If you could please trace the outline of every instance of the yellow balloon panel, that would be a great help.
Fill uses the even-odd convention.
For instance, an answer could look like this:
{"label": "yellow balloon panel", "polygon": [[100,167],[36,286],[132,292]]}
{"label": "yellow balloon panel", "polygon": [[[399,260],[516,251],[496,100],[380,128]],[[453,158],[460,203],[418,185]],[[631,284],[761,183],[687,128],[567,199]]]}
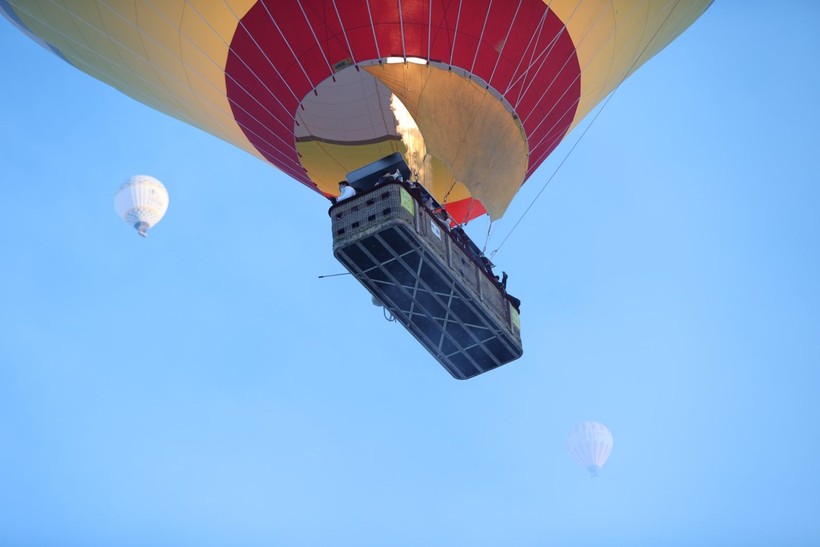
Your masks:
{"label": "yellow balloon panel", "polygon": [[572,127],[576,126],[591,110],[633,72],[677,37],[708,8],[713,0],[691,0],[683,2],[666,2],[654,0],[598,0],[586,1],[558,0],[546,2],[565,24],[575,46],[575,50],[581,70],[581,97]]}

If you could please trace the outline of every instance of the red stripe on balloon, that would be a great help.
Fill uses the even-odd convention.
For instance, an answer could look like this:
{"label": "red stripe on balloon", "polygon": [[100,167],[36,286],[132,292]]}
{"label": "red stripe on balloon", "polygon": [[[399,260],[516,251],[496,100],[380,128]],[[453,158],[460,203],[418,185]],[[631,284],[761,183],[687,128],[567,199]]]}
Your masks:
{"label": "red stripe on balloon", "polygon": [[428,58],[472,72],[505,96],[522,122],[529,146],[528,178],[561,140],[573,121],[580,95],[580,68],[572,42],[563,24],[542,0],[508,1],[473,0],[469,3],[402,0],[338,0],[334,3],[320,1],[266,0],[257,2],[242,19],[233,37],[225,68],[227,93],[235,119],[249,140],[268,161],[315,190],[299,162],[294,135],[295,114],[301,100],[332,73],[334,64],[347,58],[362,62],[394,55]]}

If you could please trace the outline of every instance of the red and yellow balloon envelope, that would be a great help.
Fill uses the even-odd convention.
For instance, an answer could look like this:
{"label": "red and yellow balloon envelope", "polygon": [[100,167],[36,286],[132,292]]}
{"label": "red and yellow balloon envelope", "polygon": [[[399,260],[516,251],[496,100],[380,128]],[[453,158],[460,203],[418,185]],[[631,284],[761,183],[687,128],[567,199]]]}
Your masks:
{"label": "red and yellow balloon envelope", "polygon": [[86,1],[4,0],[0,9],[12,22],[69,63],[146,104],[215,135],[267,161],[319,194],[333,195],[346,173],[393,152],[400,151],[425,185],[459,222],[487,213],[494,219],[501,217],[517,191],[574,126],[620,82],[679,35],[703,13],[712,0],[548,0],[217,0],[106,0]]}

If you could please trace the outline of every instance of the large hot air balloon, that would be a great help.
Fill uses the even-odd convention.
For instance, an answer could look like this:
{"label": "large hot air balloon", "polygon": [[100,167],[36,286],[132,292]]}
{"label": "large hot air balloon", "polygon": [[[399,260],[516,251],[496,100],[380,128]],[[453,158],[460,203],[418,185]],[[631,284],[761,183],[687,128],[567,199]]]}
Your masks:
{"label": "large hot air balloon", "polygon": [[[0,0],[0,10],[12,23],[67,62],[144,103],[217,136],[274,165],[321,196],[336,196],[338,180],[398,153],[431,202],[437,202],[446,226],[420,212],[413,198],[396,188],[385,190],[386,205],[345,226],[348,211],[334,211],[334,254],[456,378],[466,379],[521,357],[519,299],[509,296],[504,286],[465,241],[456,241],[449,228],[486,213],[493,220],[502,216],[519,188],[577,124],[623,80],[691,25],[709,7],[709,0],[234,0]],[[391,247],[372,256],[379,268],[403,267],[396,273],[368,267],[371,251],[362,222],[379,222],[384,218],[415,229],[400,234],[383,223],[375,243],[391,239]],[[401,245],[412,247],[413,253],[404,256]]]}
{"label": "large hot air balloon", "polygon": [[572,457],[580,466],[588,471],[593,478],[601,468],[605,464],[611,453],[613,444],[612,434],[606,426],[600,423],[592,421],[585,421],[576,425],[570,433],[567,440],[567,449]]}
{"label": "large hot air balloon", "polygon": [[159,222],[166,213],[169,202],[169,197],[165,187],[158,179],[145,175],[138,175],[131,178],[120,186],[115,195],[114,204],[117,214],[128,224],[134,227],[141,236],[147,237],[148,230]]}
{"label": "large hot air balloon", "polygon": [[213,134],[269,162],[320,195],[332,196],[345,174],[396,151],[403,153],[425,186],[459,223],[487,212],[493,220],[502,216],[517,191],[574,126],[624,79],[673,40],[702,14],[712,0],[456,0],[62,0],[3,0],[0,10],[11,22],[67,62],[144,103]]}

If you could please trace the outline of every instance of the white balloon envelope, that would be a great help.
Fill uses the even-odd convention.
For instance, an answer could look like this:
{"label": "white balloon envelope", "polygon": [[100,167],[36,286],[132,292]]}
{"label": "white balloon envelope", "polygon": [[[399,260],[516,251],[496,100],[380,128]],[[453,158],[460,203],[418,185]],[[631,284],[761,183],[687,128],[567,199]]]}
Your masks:
{"label": "white balloon envelope", "polygon": [[127,223],[135,228],[141,236],[146,237],[148,230],[159,222],[166,213],[169,202],[169,197],[166,189],[160,181],[153,177],[145,175],[137,175],[132,177],[120,186],[115,195],[114,204],[117,214]]}
{"label": "white balloon envelope", "polygon": [[570,433],[567,440],[567,450],[576,462],[583,468],[589,471],[590,475],[594,477],[607,460],[611,453],[613,445],[613,438],[611,433],[605,425],[592,421],[585,421],[576,425]]}

